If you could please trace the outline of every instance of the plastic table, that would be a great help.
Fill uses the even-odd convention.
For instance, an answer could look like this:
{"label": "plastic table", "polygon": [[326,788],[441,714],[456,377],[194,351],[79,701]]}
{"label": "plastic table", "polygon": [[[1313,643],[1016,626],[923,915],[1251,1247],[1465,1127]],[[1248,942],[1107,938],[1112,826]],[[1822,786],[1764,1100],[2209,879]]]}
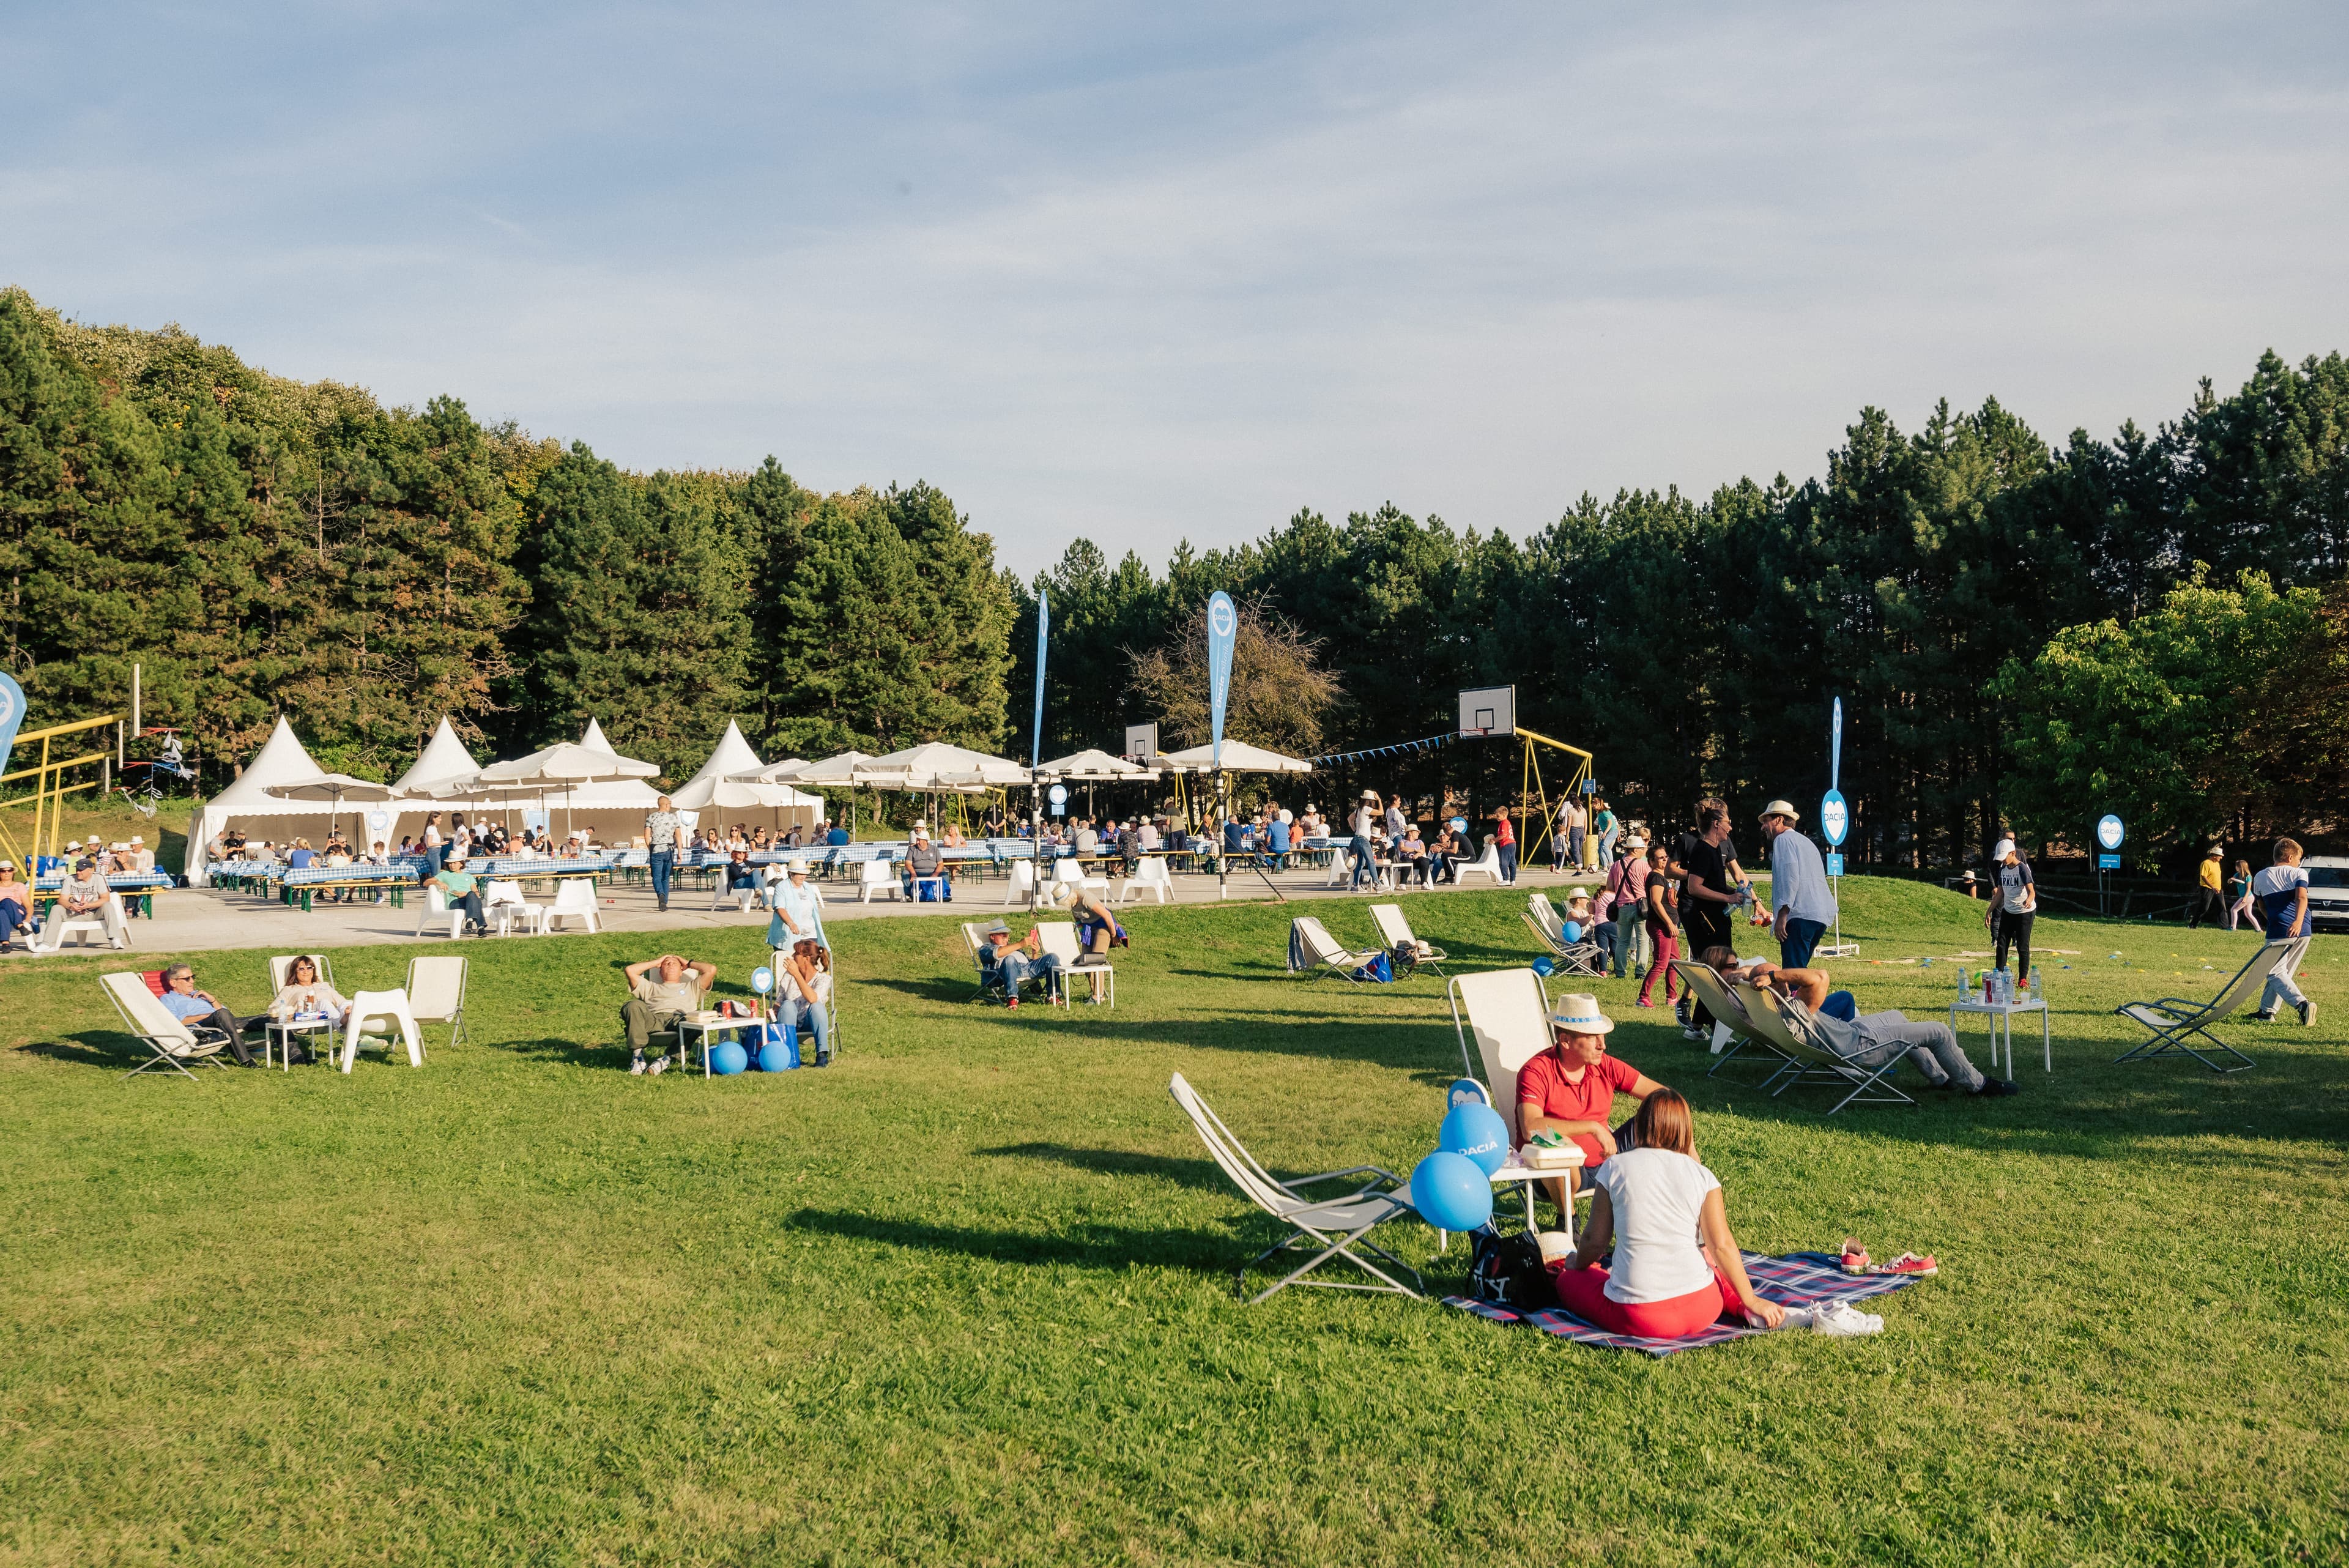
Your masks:
{"label": "plastic table", "polygon": [[2043,993],[2033,992],[2028,999],[2007,1002],[1985,1002],[1977,996],[1961,996],[1951,1005],[1950,1026],[1955,1035],[1960,1014],[1981,1014],[1989,1017],[1991,1065],[1994,1071],[1999,1064],[2001,1028],[2003,1022],[2006,1073],[2011,1078],[2014,1071],[2013,1020],[2017,1013],[2037,1012],[2042,1018],[2044,1070],[2052,1074],[2052,1044],[2046,1001]]}

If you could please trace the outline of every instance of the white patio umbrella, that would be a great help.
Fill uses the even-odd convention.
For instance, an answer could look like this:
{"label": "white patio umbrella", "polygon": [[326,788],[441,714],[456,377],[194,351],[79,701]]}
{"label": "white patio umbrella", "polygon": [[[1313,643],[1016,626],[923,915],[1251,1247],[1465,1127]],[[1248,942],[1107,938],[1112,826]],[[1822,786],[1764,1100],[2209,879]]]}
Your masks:
{"label": "white patio umbrella", "polygon": [[954,775],[992,788],[1030,783],[1030,769],[1008,759],[935,741],[872,758],[857,767],[857,782],[872,787],[921,791],[957,786],[944,783],[942,775]]}
{"label": "white patio umbrella", "polygon": [[[1224,772],[1307,774],[1316,771],[1310,763],[1227,738],[1223,743],[1220,765]],[[1152,758],[1154,763],[1173,771],[1204,773],[1216,771],[1217,764],[1213,745],[1202,745]]]}
{"label": "white patio umbrella", "polygon": [[324,773],[310,778],[294,780],[266,787],[269,794],[287,799],[332,802],[335,809],[330,815],[330,834],[339,829],[339,806],[345,800],[379,802],[394,799],[398,792],[388,785],[337,773]]}
{"label": "white patio umbrella", "polygon": [[562,742],[520,758],[490,764],[470,777],[454,780],[432,792],[440,799],[495,802],[543,798],[551,791],[560,791],[565,797],[567,830],[570,792],[575,785],[609,780],[650,778],[659,775],[660,766],[579,742]]}
{"label": "white patio umbrella", "polygon": [[1158,771],[1095,749],[1090,749],[1041,763],[1036,772],[1043,777],[1085,781],[1103,781],[1155,778]]}
{"label": "white patio umbrella", "polygon": [[802,782],[798,776],[800,771],[811,765],[803,760],[794,758],[766,764],[755,769],[725,774],[726,781],[745,784],[794,784]]}

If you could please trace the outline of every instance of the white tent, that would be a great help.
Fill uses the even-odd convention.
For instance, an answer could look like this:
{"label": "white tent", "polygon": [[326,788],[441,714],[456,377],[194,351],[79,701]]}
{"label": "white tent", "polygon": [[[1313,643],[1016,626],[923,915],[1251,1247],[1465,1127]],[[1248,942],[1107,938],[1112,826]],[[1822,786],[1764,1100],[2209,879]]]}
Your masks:
{"label": "white tent", "polygon": [[680,810],[712,813],[713,819],[721,815],[727,823],[748,821],[779,828],[797,824],[812,826],[818,820],[823,804],[820,797],[803,794],[781,784],[746,781],[739,775],[757,774],[763,767],[736,724],[730,721],[727,731],[698,773],[672,793],[672,805]]}
{"label": "white tent", "polygon": [[[231,784],[212,799],[199,802],[191,812],[182,867],[191,885],[202,886],[208,880],[206,850],[212,837],[230,826],[241,828],[250,839],[280,842],[295,836],[324,836],[338,808],[332,800],[297,801],[270,795],[269,788],[316,779],[324,773],[295,734],[282,715],[266,742]],[[341,815],[356,815],[348,805],[339,807]]]}
{"label": "white tent", "polygon": [[916,792],[1024,785],[1031,782],[1029,769],[1010,760],[935,741],[870,759],[855,766],[855,782],[869,787]]}
{"label": "white tent", "polygon": [[1092,749],[1042,763],[1037,772],[1046,778],[1098,781],[1155,778],[1155,771],[1095,749]]}
{"label": "white tent", "polygon": [[[597,722],[592,718],[579,742],[560,742],[521,758],[490,764],[469,776],[443,782],[438,792],[440,805],[477,815],[509,815],[516,803],[527,800],[532,812],[543,799],[549,829],[559,834],[573,828],[587,828],[606,844],[626,846],[643,835],[643,818],[656,808],[659,794],[645,780],[657,775],[657,765],[619,756],[613,752]],[[479,804],[470,807],[462,797],[468,786],[484,791]]]}
{"label": "white tent", "polygon": [[[1223,743],[1221,765],[1225,772],[1307,774],[1316,771],[1309,763],[1227,738]],[[1175,771],[1193,773],[1212,773],[1216,767],[1213,745],[1202,745],[1151,758],[1152,764]]]}
{"label": "white tent", "polygon": [[477,772],[480,766],[459,738],[446,715],[415,762],[392,786],[400,794],[429,793],[432,786]]}

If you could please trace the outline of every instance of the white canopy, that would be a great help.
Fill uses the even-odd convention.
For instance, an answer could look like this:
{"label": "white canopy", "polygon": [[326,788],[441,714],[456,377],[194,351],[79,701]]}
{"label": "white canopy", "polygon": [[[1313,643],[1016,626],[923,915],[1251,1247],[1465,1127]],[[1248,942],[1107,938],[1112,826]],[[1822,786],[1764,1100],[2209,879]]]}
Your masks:
{"label": "white canopy", "polygon": [[[278,840],[321,832],[317,818],[327,817],[329,826],[344,809],[330,796],[306,800],[285,798],[271,792],[278,788],[314,784],[326,776],[281,715],[268,740],[233,783],[211,800],[199,802],[191,812],[182,868],[191,885],[202,886],[208,879],[206,847],[213,836],[233,824],[253,838]],[[368,823],[369,836],[385,836]]]}
{"label": "white canopy", "polygon": [[1091,749],[1043,763],[1037,771],[1042,776],[1062,779],[1092,780],[1142,779],[1157,777],[1155,771],[1097,749]]}
{"label": "white canopy", "polygon": [[[1308,774],[1315,771],[1311,763],[1228,738],[1223,742],[1221,765],[1226,772]],[[1153,762],[1174,771],[1204,773],[1214,771],[1216,766],[1213,745],[1202,745],[1152,758]]]}
{"label": "white canopy", "polygon": [[392,786],[402,794],[428,793],[433,785],[478,772],[479,765],[456,733],[449,719],[444,714],[438,728],[414,763]]}
{"label": "white canopy", "polygon": [[854,782],[879,789],[916,791],[968,789],[1027,784],[1030,776],[1028,769],[1008,759],[935,741],[870,759],[854,768]]}
{"label": "white canopy", "polygon": [[823,802],[778,783],[756,782],[762,766],[735,722],[730,721],[729,728],[700,770],[687,783],[671,793],[673,805],[680,810],[752,811],[792,815],[812,825]]}
{"label": "white canopy", "polygon": [[803,764],[794,772],[791,781],[796,784],[848,787],[856,783],[855,774],[859,768],[874,761],[868,754],[852,750],[833,757]]}

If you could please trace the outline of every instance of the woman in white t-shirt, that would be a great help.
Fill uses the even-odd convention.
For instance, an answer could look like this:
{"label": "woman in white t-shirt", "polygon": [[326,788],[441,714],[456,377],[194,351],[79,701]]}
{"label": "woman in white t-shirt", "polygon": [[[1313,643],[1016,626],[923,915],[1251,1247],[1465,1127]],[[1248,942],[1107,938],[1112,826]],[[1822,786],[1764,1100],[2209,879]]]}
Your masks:
{"label": "woman in white t-shirt", "polygon": [[[1720,1182],[1694,1156],[1692,1116],[1685,1099],[1671,1089],[1658,1089],[1642,1103],[1631,1124],[1635,1143],[1606,1160],[1593,1176],[1592,1209],[1572,1255],[1552,1268],[1560,1306],[1608,1332],[1655,1338],[1681,1338],[1699,1334],[1733,1310],[1757,1327],[1777,1327],[1785,1309],[1757,1295],[1743,1268],[1738,1245],[1729,1228]],[[1612,1270],[1596,1263],[1613,1248]]]}

